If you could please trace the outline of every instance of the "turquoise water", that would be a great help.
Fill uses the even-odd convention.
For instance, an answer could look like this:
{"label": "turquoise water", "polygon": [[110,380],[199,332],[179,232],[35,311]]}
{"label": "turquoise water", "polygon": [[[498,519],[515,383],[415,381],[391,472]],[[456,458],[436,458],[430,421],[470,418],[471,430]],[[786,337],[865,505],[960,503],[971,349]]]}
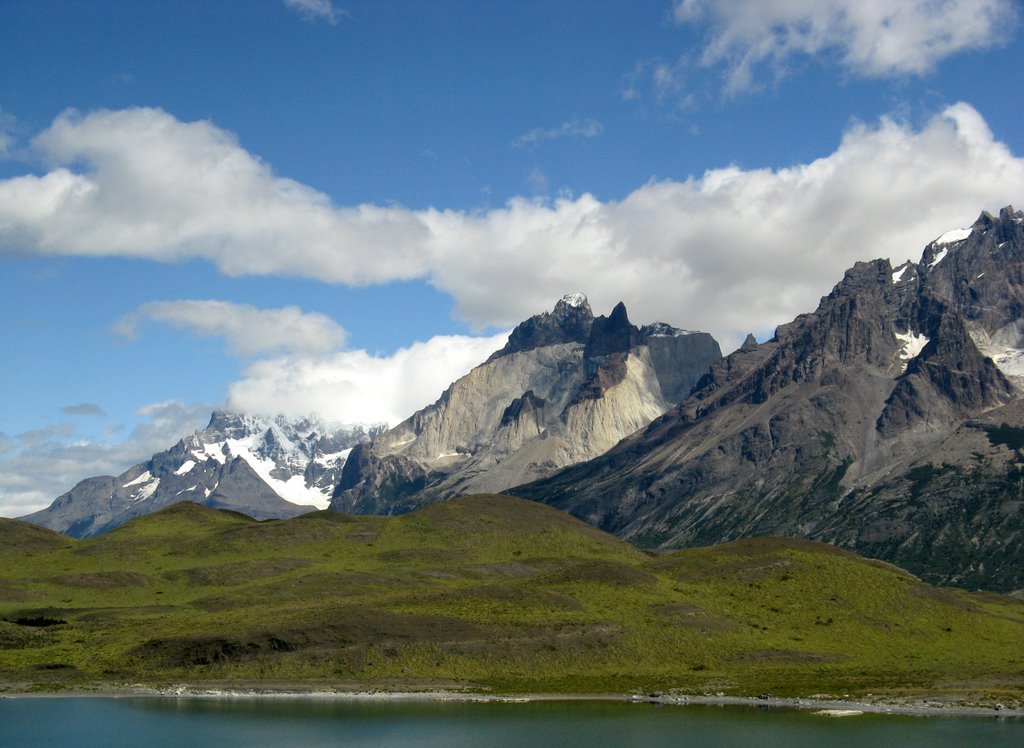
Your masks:
{"label": "turquoise water", "polygon": [[515,704],[375,701],[371,702],[264,699],[184,699],[162,698],[73,699],[0,699],[0,743],[4,746],[148,746],[374,746],[518,746],[532,748],[582,746],[645,746],[793,748],[838,748],[868,746],[875,748],[936,748],[972,746],[1020,748],[1024,745],[1024,720],[930,718],[877,715],[830,719],[803,712],[734,707],[680,706],[592,702]]}

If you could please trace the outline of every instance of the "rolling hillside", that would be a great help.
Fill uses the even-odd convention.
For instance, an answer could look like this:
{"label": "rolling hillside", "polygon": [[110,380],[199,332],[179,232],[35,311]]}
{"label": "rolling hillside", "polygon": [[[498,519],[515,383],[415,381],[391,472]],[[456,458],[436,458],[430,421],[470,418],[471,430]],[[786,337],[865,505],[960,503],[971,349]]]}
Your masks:
{"label": "rolling hillside", "polygon": [[74,540],[14,520],[0,520],[0,681],[5,689],[27,690],[134,683],[303,684],[308,687],[401,689],[453,687],[511,692],[623,692],[649,690],[743,694],[944,694],[977,702],[1021,703],[1024,691],[1024,603],[1014,598],[931,587],[897,568],[809,541],[761,538],[652,556],[554,509],[509,497],[480,495],[437,504],[410,514],[388,518],[317,512],[291,519],[257,522],[239,514],[183,503],[132,521],[98,539]]}

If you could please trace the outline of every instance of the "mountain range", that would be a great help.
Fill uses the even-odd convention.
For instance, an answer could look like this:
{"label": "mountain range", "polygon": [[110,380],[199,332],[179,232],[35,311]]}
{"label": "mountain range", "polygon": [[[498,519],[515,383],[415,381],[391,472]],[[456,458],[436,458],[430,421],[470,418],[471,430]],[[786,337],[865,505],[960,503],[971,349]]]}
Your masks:
{"label": "mountain range", "polygon": [[1008,206],[996,217],[984,212],[970,228],[946,233],[925,247],[921,261],[893,267],[885,260],[857,263],[814,311],[778,328],[772,340],[746,346],[713,365],[684,401],[601,456],[509,492],[556,506],[640,546],[661,549],[714,544],[745,536],[780,535],[822,540],[899,565],[932,582],[1009,591],[1024,587],[1024,501],[1024,413],[1020,393],[1024,344],[1024,214]]}
{"label": "mountain range", "polygon": [[638,328],[630,323],[624,306],[619,303],[608,317],[594,317],[585,295],[577,293],[560,299],[552,312],[536,315],[515,328],[506,346],[447,389],[437,401],[389,431],[385,424],[333,426],[310,416],[299,420],[215,411],[207,427],[117,476],[98,476],[83,480],[45,509],[21,519],[76,537],[99,535],[133,518],[182,501],[239,511],[257,519],[284,518],[327,507],[364,513],[397,513],[441,499],[472,492],[498,490],[553,473],[558,468],[598,455],[678,402],[721,353],[718,343],[707,333],[680,330],[662,322]]}
{"label": "mountain range", "polygon": [[216,411],[206,427],[177,442],[174,446],[116,476],[100,476],[84,479],[46,508],[21,519],[76,537],[87,537],[103,533],[133,518],[156,511],[176,502],[188,501],[214,508],[235,509],[257,519],[290,517],[327,506],[331,492],[340,478],[341,468],[352,446],[372,438],[384,429],[384,425],[331,425],[313,417],[297,419],[275,418]]}
{"label": "mountain range", "polygon": [[712,336],[657,323],[637,327],[620,303],[606,316],[595,317],[584,294],[572,294],[516,327],[504,347],[450,386],[438,400],[392,428],[359,426],[331,430],[321,423],[216,413],[208,427],[120,476],[88,479],[27,520],[76,536],[96,534],[182,499],[235,509],[255,517],[285,517],[323,506],[349,513],[398,514],[465,494],[502,492],[550,504],[644,548],[660,550],[710,545],[758,534],[821,540],[902,566],[930,582],[1008,591],[1024,588],[1024,400],[1024,214],[1007,206],[996,217],[984,212],[972,226],[948,232],[926,246],[919,262],[868,261],[855,264],[814,310],[778,327],[772,339],[759,343],[752,337],[726,358]]}

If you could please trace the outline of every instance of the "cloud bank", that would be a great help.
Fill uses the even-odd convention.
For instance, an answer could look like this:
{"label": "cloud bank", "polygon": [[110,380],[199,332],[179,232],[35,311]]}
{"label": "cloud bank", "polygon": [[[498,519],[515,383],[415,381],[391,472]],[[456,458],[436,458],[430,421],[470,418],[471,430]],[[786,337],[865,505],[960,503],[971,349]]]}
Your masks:
{"label": "cloud bank", "polygon": [[40,429],[11,436],[0,433],[0,516],[9,517],[20,516],[46,507],[58,496],[86,477],[119,474],[129,467],[176,443],[180,438],[205,425],[212,409],[209,405],[184,406],[176,401],[146,405],[138,412],[143,420],[123,441],[116,443],[83,440],[77,436],[75,424],[59,423]]}
{"label": "cloud bank", "polygon": [[505,333],[484,337],[458,336],[437,336],[398,350],[390,356],[374,356],[362,350],[344,351],[321,357],[278,357],[254,362],[245,369],[241,380],[229,386],[229,409],[247,412],[299,415],[314,412],[327,420],[370,423],[385,422],[394,425],[436,400],[449,385],[503,346],[509,334]]}
{"label": "cloud bank", "polygon": [[873,78],[926,74],[944,59],[960,52],[989,48],[1005,43],[1007,29],[1017,21],[1017,8],[1013,0],[796,0],[677,0],[672,11],[675,22],[709,26],[708,42],[700,58],[704,66],[723,65],[727,71],[727,91],[736,92],[752,87],[759,68],[766,67],[779,76],[795,57],[828,54],[836,56],[840,65],[856,75]]}
{"label": "cloud bank", "polygon": [[917,257],[925,244],[946,230],[970,224],[982,209],[995,210],[1024,196],[1024,161],[995,138],[981,115],[968,104],[958,102],[919,127],[892,118],[851,125],[833,152],[811,162],[773,170],[727,165],[690,178],[647,183],[617,201],[604,202],[588,194],[546,202],[517,197],[496,209],[471,211],[432,208],[416,212],[399,206],[335,206],[325,194],[275,174],[269,166],[240,146],[234,136],[205,121],[185,123],[158,109],[64,113],[32,142],[37,154],[52,166],[47,173],[0,180],[0,252],[135,257],[163,261],[203,257],[227,274],[300,275],[331,283],[362,284],[421,278],[453,296],[460,317],[478,326],[509,326],[552,305],[566,290],[584,289],[598,313],[624,299],[635,320],[656,320],[714,333],[728,349],[750,331],[765,331],[812,307],[854,261],[883,256],[897,261]]}

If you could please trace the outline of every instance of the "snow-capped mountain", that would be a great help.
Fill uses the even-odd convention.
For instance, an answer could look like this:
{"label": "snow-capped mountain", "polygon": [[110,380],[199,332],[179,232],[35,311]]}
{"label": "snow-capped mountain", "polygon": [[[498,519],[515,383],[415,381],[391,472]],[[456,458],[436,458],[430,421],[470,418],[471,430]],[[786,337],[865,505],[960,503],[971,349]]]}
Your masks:
{"label": "snow-capped mountain", "polygon": [[219,411],[214,413],[208,426],[194,435],[190,449],[195,459],[212,458],[222,463],[233,457],[242,457],[263,481],[284,499],[296,504],[309,504],[321,509],[328,507],[332,490],[337,483],[344,463],[353,446],[361,442],[370,440],[386,429],[386,423],[373,426],[329,424],[312,416],[293,420],[280,416],[272,418]]}
{"label": "snow-capped mountain", "polygon": [[313,417],[294,419],[239,414],[220,411],[214,412],[208,426],[116,477],[102,476],[85,479],[46,508],[21,519],[77,537],[86,537],[105,532],[133,518],[184,500],[215,507],[232,509],[260,519],[283,518],[326,507],[350,450],[358,443],[369,440],[386,428],[383,423],[375,426],[329,424]]}

